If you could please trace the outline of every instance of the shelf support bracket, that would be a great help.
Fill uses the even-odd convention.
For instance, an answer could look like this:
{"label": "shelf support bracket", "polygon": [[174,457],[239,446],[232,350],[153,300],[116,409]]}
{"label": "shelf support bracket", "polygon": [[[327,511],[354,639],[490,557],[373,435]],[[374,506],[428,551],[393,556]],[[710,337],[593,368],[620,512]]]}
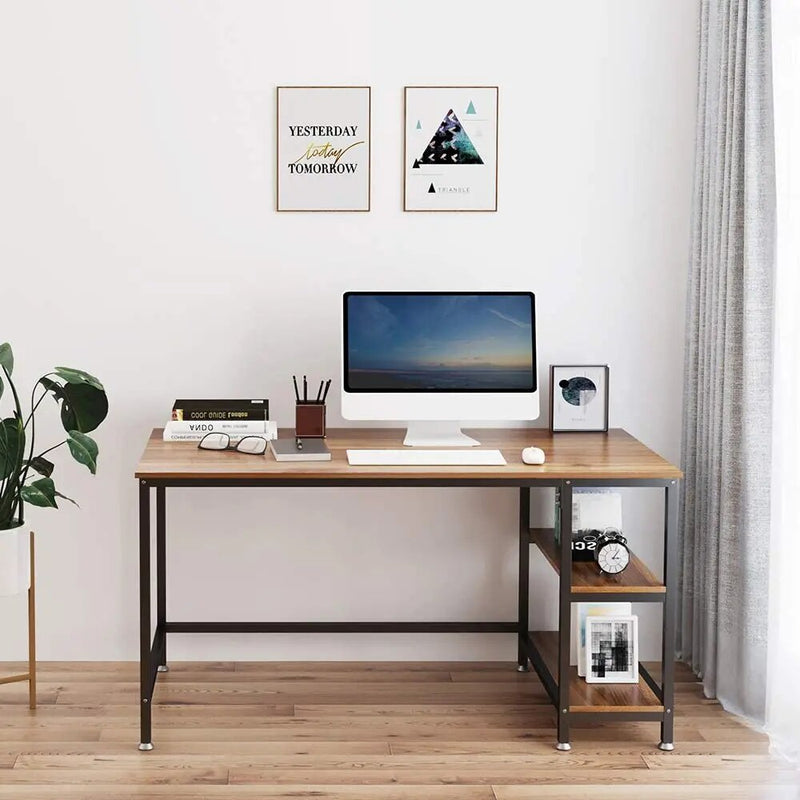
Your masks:
{"label": "shelf support bracket", "polygon": [[677,529],[679,485],[677,480],[670,480],[665,487],[664,528],[664,580],[666,592],[664,601],[662,635],[662,700],[664,707],[664,714],[661,726],[661,742],[659,746],[662,750],[673,750],[674,726],[674,675],[676,624],[677,545]]}
{"label": "shelf support bracket", "polygon": [[571,594],[572,559],[571,545],[572,529],[572,482],[565,479],[557,489],[560,559],[559,582],[559,628],[558,671],[557,744],[557,749],[564,750],[569,749],[569,710],[570,678],[569,658],[570,654]]}
{"label": "shelf support bracket", "polygon": [[519,494],[519,568],[518,591],[518,671],[528,672],[528,654],[526,644],[529,627],[529,582],[530,560],[530,487],[520,487]]}

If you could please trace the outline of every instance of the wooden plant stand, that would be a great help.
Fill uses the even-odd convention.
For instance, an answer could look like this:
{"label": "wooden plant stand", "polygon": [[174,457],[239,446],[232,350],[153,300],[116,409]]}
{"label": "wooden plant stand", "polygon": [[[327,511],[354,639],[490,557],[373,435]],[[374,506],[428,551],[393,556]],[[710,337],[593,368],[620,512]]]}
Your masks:
{"label": "wooden plant stand", "polygon": [[30,531],[30,545],[29,549],[30,563],[30,586],[28,590],[28,672],[0,678],[0,684],[6,684],[24,681],[29,681],[29,709],[36,709],[36,662],[35,639],[35,568],[34,533]]}

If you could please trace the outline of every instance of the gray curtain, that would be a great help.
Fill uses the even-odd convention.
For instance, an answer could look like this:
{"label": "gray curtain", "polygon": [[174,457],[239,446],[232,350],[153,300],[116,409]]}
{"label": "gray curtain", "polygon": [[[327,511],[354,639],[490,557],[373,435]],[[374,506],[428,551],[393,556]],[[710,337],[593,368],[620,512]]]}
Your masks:
{"label": "gray curtain", "polygon": [[768,0],[702,0],[694,197],[690,270],[688,284],[682,456],[685,474],[681,532],[681,605],[678,617],[678,653],[702,678],[707,696],[718,698],[729,708],[761,721],[765,708],[770,469],[773,272],[775,240],[775,196]]}

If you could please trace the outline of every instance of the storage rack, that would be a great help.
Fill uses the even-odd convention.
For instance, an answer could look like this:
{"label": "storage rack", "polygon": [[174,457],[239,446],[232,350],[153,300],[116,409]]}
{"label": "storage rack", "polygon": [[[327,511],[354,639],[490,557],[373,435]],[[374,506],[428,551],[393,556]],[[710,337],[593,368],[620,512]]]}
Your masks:
{"label": "storage rack", "polygon": [[[675,617],[676,612],[678,481],[659,479],[582,479],[554,481],[550,484],[556,491],[560,539],[557,543],[554,528],[530,528],[530,487],[520,487],[519,546],[519,620],[518,670],[527,671],[529,661],[541,680],[557,714],[557,750],[570,750],[570,724],[574,721],[659,721],[661,730],[659,749],[673,750]],[[663,580],[659,580],[643,561],[632,552],[629,566],[620,574],[612,576],[601,573],[593,562],[572,561],[572,490],[579,487],[658,487],[664,490]],[[576,666],[570,666],[571,608],[574,602],[652,602],[663,604],[661,673],[659,681],[640,661],[638,666],[639,680],[637,684],[590,684],[578,676]],[[530,550],[533,544],[558,574],[559,586],[558,630],[553,631],[530,631],[528,623]]]}

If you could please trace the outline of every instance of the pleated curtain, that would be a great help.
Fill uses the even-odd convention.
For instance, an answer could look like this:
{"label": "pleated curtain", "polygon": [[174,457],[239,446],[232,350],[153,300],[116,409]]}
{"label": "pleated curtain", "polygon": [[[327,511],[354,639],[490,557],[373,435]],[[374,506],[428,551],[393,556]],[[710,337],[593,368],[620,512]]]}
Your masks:
{"label": "pleated curtain", "polygon": [[770,516],[773,288],[775,240],[775,191],[769,13],[767,0],[703,0],[701,7],[697,128],[691,252],[688,288],[682,457],[685,474],[681,521],[680,608],[678,616],[678,654],[701,676],[707,696],[719,698],[728,708],[761,720],[765,710]]}

